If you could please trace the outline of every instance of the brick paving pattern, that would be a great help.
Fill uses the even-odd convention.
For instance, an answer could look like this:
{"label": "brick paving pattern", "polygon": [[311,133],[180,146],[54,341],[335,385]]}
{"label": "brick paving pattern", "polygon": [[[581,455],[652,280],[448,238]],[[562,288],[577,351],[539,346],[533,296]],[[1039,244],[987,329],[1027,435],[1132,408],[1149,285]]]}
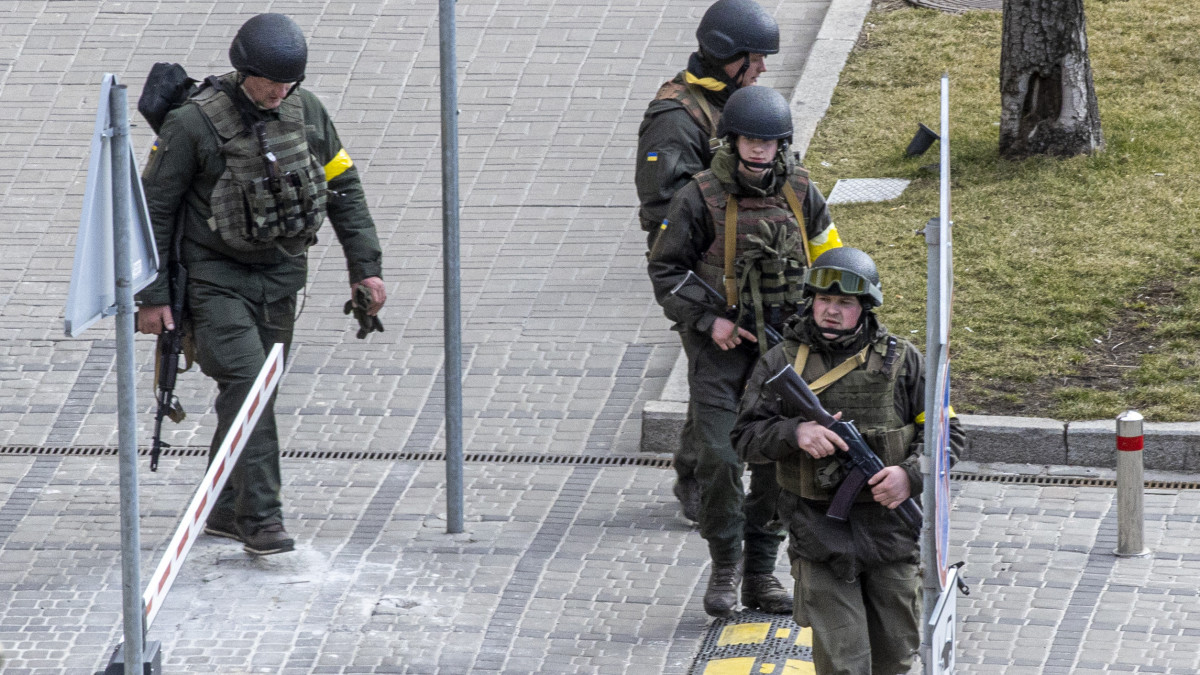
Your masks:
{"label": "brick paving pattern", "polygon": [[[385,249],[386,331],[359,342],[341,308],[346,296],[344,262],[328,231],[313,252],[309,288],[278,402],[280,434],[291,451],[422,451],[443,449],[439,107],[436,2],[260,3],[166,0],[0,0],[0,208],[0,446],[114,446],[117,440],[112,321],[73,339],[62,337],[61,314],[71,269],[100,76],[115,71],[136,95],[153,61],[181,61],[195,76],[225,71],[228,40],[252,11],[290,12],[311,37],[308,86],[326,102],[361,173]],[[700,608],[708,561],[703,541],[677,514],[670,471],[652,467],[470,462],[465,469],[466,533],[446,535],[444,466],[434,461],[284,460],[285,518],[299,545],[295,553],[254,560],[230,541],[204,537],[197,544],[148,637],[163,642],[166,673],[700,673],[696,657],[715,628]],[[631,182],[635,134],[646,101],[684,62],[706,0],[672,2],[541,0],[525,3],[465,0],[458,2],[461,160],[465,449],[544,457],[636,454],[641,404],[659,395],[679,345],[648,291]],[[1200,493],[1160,491],[1147,495],[1147,558],[1113,559],[1113,490],[965,483],[957,489],[952,531],[975,592],[960,601],[960,665],[968,673],[1113,672],[1195,673],[1199,668]],[[7,675],[92,674],[121,637],[121,597],[116,458],[110,457],[0,455],[0,646]],[[158,473],[141,472],[142,570],[152,570],[205,466],[202,457],[165,457]],[[780,21],[785,45],[762,82],[791,93],[830,0],[765,0]],[[206,446],[215,421],[212,383],[195,372],[182,376],[178,391],[190,415],[165,438],[175,446]],[[149,441],[152,343],[139,339],[140,439]],[[141,125],[133,135],[140,157],[152,139]]]}

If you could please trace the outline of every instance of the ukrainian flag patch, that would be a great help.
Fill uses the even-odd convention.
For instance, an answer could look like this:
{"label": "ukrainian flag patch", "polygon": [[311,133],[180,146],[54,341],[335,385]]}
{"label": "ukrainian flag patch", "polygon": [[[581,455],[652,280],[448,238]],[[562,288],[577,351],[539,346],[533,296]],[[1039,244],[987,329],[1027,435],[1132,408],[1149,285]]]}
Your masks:
{"label": "ukrainian flag patch", "polygon": [[668,219],[664,219],[664,220],[660,226],[660,230],[664,230],[667,229],[668,224],[669,220]]}
{"label": "ukrainian flag patch", "polygon": [[646,157],[646,161],[651,162],[656,162],[658,159],[658,152],[649,152]]}

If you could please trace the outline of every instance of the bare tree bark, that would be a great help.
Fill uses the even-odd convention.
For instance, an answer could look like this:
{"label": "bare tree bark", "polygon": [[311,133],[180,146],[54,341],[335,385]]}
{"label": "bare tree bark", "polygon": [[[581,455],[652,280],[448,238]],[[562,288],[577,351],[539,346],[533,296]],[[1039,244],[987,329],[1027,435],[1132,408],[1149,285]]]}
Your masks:
{"label": "bare tree bark", "polygon": [[1087,46],[1086,26],[1082,0],[1004,0],[1000,83],[1001,87],[1000,153],[1009,159],[1040,154],[1070,156],[1102,150],[1104,143]]}

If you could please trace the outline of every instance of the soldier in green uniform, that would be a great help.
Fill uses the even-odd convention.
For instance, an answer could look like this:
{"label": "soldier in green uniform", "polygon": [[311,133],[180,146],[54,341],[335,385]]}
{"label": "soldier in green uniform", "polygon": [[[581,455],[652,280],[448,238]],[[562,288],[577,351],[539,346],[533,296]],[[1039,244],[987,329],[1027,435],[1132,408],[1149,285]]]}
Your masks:
{"label": "soldier in green uniform", "polygon": [[[179,255],[189,274],[187,295],[196,360],[204,373],[218,382],[217,421],[211,452],[216,452],[274,343],[291,344],[298,294],[307,278],[306,252],[327,215],[346,255],[351,293],[361,286],[369,290],[373,316],[387,299],[381,275],[382,252],[354,163],[340,141],[329,114],[314,94],[298,87],[305,74],[307,50],[304,34],[291,18],[280,14],[260,14],[243,23],[232,43],[229,56],[236,72],[207,79],[199,92],[166,117],[142,178],[161,260],[167,260],[175,236],[179,234]],[[278,438],[272,399],[264,410],[206,524],[206,533],[240,541],[249,553],[263,555],[293,550],[294,542],[283,527]],[[139,294],[138,331],[151,334],[174,329],[165,273]]]}
{"label": "soldier in green uniform", "polygon": [[[754,85],[732,93],[724,109],[719,131],[725,142],[715,154],[710,169],[699,173],[675,195],[649,256],[648,273],[666,317],[676,322],[689,362],[689,388],[693,417],[692,441],[700,452],[696,475],[701,484],[700,532],[708,544],[713,566],[703,603],[708,614],[727,617],[734,609],[740,582],[744,606],[777,613],[791,612],[792,600],[773,574],[781,534],[773,525],[778,488],[771,463],[753,469],[748,495],[742,491],[743,465],[732,448],[729,435],[746,378],[765,346],[765,327],[779,328],[801,303],[801,280],[807,261],[825,249],[841,245],[820,193],[793,162],[787,148],[793,132],[789,103],[774,89]],[[692,270],[739,308],[733,321],[727,311],[705,310],[670,293]]]}
{"label": "soldier in green uniform", "polygon": [[[779,30],[775,19],[753,0],[719,0],[705,11],[696,33],[699,49],[690,56],[687,68],[662,85],[646,110],[639,132],[635,179],[640,202],[639,221],[647,236],[648,249],[652,246],[673,197],[695,174],[710,167],[721,112],[730,95],[740,87],[754,85],[761,74],[766,71],[765,57],[779,52]],[[684,516],[693,522],[698,520],[700,495],[695,473],[697,453],[691,440],[692,412],[689,408],[679,449],[675,452],[674,464],[677,474],[675,493],[680,500]]]}
{"label": "soldier in green uniform", "polygon": [[[805,275],[803,310],[788,323],[783,342],[762,356],[748,382],[732,437],[742,458],[774,467],[782,489],[777,508],[790,533],[789,554],[796,583],[795,621],[812,628],[814,665],[818,675],[894,675],[908,672],[920,642],[921,585],[918,541],[893,509],[910,497],[920,501],[923,479],[919,465],[923,447],[925,372],[922,355],[912,344],[888,332],[873,311],[884,302],[878,274],[872,258],[856,248],[836,248],[821,255]],[[763,389],[763,382],[791,363],[829,411],[853,421],[886,468],[870,478],[843,523],[825,515],[842,474],[834,453],[847,448],[843,440],[832,431],[789,410],[782,400]],[[951,410],[949,432],[952,454],[956,456],[964,446],[965,433]]]}

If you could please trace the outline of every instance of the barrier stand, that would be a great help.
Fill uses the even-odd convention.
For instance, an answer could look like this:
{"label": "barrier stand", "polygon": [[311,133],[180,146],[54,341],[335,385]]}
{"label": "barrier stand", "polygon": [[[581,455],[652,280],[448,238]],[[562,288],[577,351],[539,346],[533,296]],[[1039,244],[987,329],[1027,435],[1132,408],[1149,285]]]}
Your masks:
{"label": "barrier stand", "polygon": [[1144,437],[1143,432],[1143,416],[1135,411],[1127,411],[1116,417],[1118,527],[1118,546],[1114,553],[1121,557],[1138,557],[1148,555],[1149,551],[1144,547],[1143,536],[1144,523],[1143,500],[1144,479],[1143,460]]}
{"label": "barrier stand", "polygon": [[[253,386],[211,462],[207,471],[154,573],[142,598],[144,610],[144,631],[149,630],[195,540],[203,530],[204,524],[240,455],[267,402],[274,393],[284,370],[283,344],[274,344]],[[125,672],[122,644],[114,653],[107,668],[100,675],[119,675]],[[161,672],[146,663],[145,674]],[[154,658],[161,661],[161,653],[155,648]]]}

